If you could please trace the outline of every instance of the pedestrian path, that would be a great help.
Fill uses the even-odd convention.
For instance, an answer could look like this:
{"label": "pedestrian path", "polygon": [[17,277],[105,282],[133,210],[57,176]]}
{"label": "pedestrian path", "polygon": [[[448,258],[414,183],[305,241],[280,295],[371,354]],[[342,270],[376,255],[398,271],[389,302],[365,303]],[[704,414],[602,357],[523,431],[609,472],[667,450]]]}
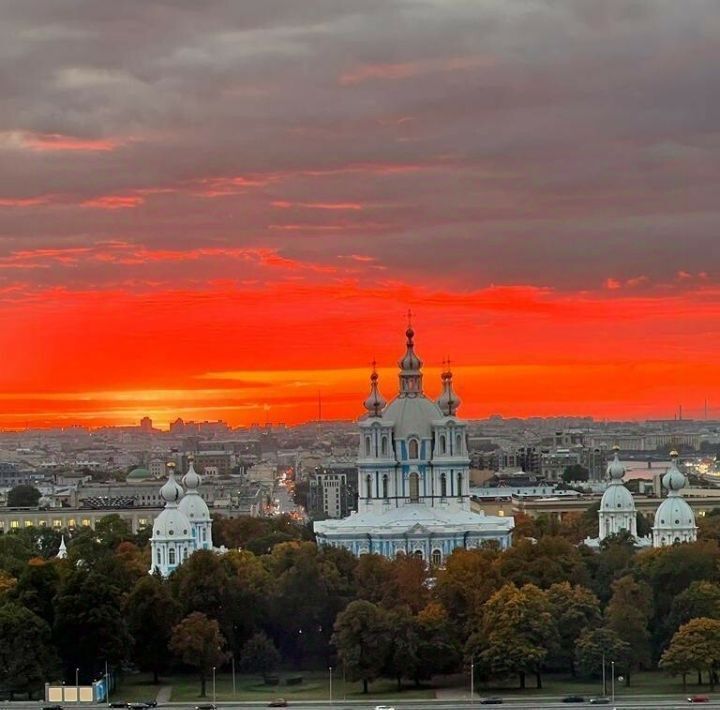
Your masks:
{"label": "pedestrian path", "polygon": [[166,703],[170,701],[172,692],[172,686],[162,686],[159,690],[157,694],[156,699],[158,705]]}

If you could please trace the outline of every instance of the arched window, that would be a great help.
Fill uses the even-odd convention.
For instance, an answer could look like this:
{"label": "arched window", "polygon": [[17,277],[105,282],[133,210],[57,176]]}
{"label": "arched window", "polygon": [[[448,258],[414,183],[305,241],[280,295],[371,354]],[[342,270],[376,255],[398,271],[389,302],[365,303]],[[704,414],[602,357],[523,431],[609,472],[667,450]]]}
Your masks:
{"label": "arched window", "polygon": [[419,450],[418,441],[415,439],[411,439],[408,446],[409,450],[409,459],[417,459],[419,455]]}
{"label": "arched window", "polygon": [[369,435],[365,437],[365,455],[370,457],[371,453],[371,438]]}
{"label": "arched window", "polygon": [[366,477],[366,498],[369,499],[373,496],[371,496],[371,491],[372,483],[371,476],[368,474]]}
{"label": "arched window", "polygon": [[440,492],[441,498],[445,498],[447,495],[447,481],[446,474],[442,472],[440,480]]}
{"label": "arched window", "polygon": [[442,552],[438,549],[434,549],[432,552],[432,565],[435,567],[439,567],[442,562]]}
{"label": "arched window", "polygon": [[417,550],[414,551],[413,556],[419,559],[424,559],[424,555],[422,550],[417,549]]}
{"label": "arched window", "polygon": [[156,561],[158,565],[161,565],[162,564],[162,560],[161,551],[159,548],[157,551],[156,557]]}
{"label": "arched window", "polygon": [[418,473],[413,472],[409,478],[409,497],[411,502],[419,502],[419,477]]}
{"label": "arched window", "polygon": [[458,433],[456,436],[456,455],[458,455],[462,454],[463,447],[462,444],[462,435]]}
{"label": "arched window", "polygon": [[463,494],[463,477],[461,472],[457,472],[457,495],[461,498]]}
{"label": "arched window", "polygon": [[169,563],[170,565],[174,565],[176,560],[175,557],[175,550],[174,548],[170,548],[168,553]]}
{"label": "arched window", "polygon": [[385,499],[389,498],[388,497],[388,475],[384,473],[382,481],[382,497]]}
{"label": "arched window", "polygon": [[381,452],[382,456],[387,456],[388,454],[388,437],[386,436],[382,436],[381,443]]}
{"label": "arched window", "polygon": [[447,451],[447,440],[445,434],[441,434],[439,438],[439,445],[440,453],[444,455]]}

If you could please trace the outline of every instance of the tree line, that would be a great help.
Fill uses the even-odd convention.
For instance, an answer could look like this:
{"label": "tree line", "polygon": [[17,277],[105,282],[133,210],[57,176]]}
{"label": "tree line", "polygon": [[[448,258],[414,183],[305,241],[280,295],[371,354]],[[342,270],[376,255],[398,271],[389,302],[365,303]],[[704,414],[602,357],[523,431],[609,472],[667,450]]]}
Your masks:
{"label": "tree line", "polygon": [[118,516],[107,516],[92,530],[81,530],[70,536],[67,560],[56,560],[60,534],[52,530],[23,529],[0,536],[0,690],[22,693],[41,689],[46,679],[73,682],[77,668],[83,683],[102,677],[106,661],[114,670],[132,666],[159,676],[174,669],[196,673],[202,690],[213,667],[220,669],[234,663],[245,672],[269,675],[281,669],[334,668],[365,688],[381,677],[418,684],[437,674],[467,672],[472,664],[478,682],[540,683],[548,671],[600,678],[604,658],[630,683],[637,670],[658,668],[684,678],[691,673],[714,685],[720,668],[720,515],[701,521],[701,541],[662,549],[637,552],[626,535],[608,538],[597,553],[578,543],[571,532],[520,518],[515,545],[502,551],[493,546],[453,552],[443,569],[429,569],[421,559],[402,556],[393,560],[370,554],[357,559],[342,549],[315,546],[307,528],[289,519],[217,519],[213,538],[230,549],[222,555],[199,550],[167,579],[146,574],[150,566],[148,532],[133,535]]}

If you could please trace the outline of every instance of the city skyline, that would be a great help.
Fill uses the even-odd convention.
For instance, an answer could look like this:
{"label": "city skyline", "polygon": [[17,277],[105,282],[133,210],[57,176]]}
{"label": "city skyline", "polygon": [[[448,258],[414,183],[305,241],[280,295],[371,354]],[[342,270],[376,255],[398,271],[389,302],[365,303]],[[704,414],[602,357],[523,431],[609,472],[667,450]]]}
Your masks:
{"label": "city skyline", "polygon": [[135,424],[146,414],[162,427],[174,418],[227,420],[232,425],[313,420],[320,391],[324,419],[351,419],[361,414],[373,358],[379,363],[380,388],[387,399],[397,392],[395,363],[402,354],[406,310],[412,307],[428,396],[439,395],[442,361],[451,358],[464,418],[584,415],[613,419],[673,418],[681,404],[686,417],[720,416],[720,288],[713,258],[718,243],[718,78],[714,63],[719,25],[713,2],[561,3],[365,2],[360,13],[351,4],[326,2],[223,3],[119,6],[78,1],[72,14],[44,1],[4,5],[0,56],[12,71],[0,75],[7,108],[0,121],[0,252],[0,427]]}

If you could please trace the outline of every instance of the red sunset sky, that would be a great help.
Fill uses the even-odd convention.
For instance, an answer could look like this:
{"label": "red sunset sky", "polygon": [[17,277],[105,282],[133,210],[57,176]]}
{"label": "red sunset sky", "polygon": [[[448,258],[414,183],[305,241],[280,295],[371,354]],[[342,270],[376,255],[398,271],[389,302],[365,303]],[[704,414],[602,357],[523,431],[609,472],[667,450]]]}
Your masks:
{"label": "red sunset sky", "polygon": [[687,416],[701,416],[707,397],[712,416],[720,416],[720,73],[720,16],[713,0],[475,2],[456,0],[255,0],[251,2],[101,3],[10,0],[0,7],[0,426],[135,423],[146,413],[161,427],[174,418],[301,422],[315,417],[318,390],[322,392],[324,417],[351,418],[360,414],[372,359],[378,359],[384,396],[396,391],[395,364],[403,351],[406,310],[413,308],[418,351],[426,362],[426,391],[437,395],[441,360],[451,357],[464,417],[574,414],[613,418],[673,417],[681,403]]}

